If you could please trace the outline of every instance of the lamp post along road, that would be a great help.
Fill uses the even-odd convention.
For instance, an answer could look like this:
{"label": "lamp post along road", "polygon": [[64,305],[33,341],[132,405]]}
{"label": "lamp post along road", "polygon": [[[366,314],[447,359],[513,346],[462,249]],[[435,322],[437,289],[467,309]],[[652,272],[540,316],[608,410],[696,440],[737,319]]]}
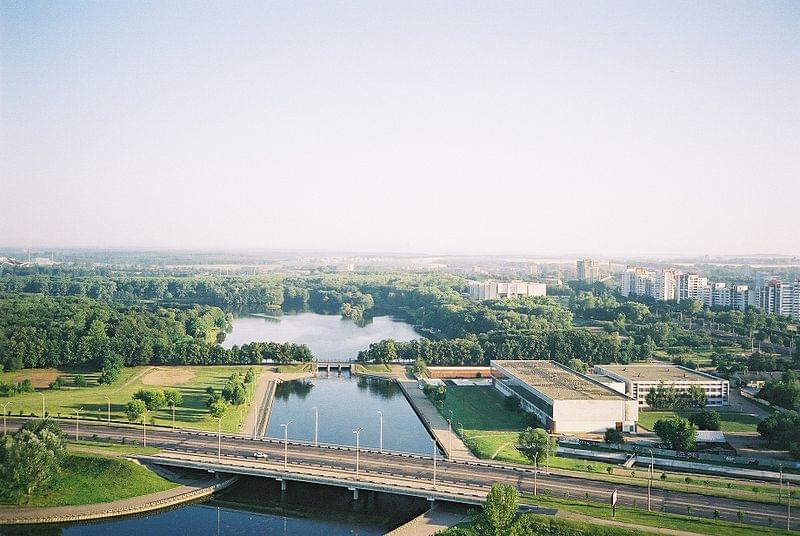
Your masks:
{"label": "lamp post along road", "polygon": [[284,428],[284,470],[288,469],[287,468],[288,462],[288,429],[289,425],[293,423],[293,420],[291,420],[286,423],[280,425]]}
{"label": "lamp post along road", "polygon": [[7,416],[7,407],[9,403],[7,402],[8,403],[4,403],[0,404],[3,408],[3,436],[7,435],[6,414]]}
{"label": "lamp post along road", "polygon": [[170,404],[170,405],[172,412],[172,431],[176,430],[175,429],[175,408],[174,404]]}
{"label": "lamp post along road", "polygon": [[353,431],[356,437],[356,480],[360,479],[359,478],[359,461],[360,439],[360,434],[363,430],[363,426],[358,429]]}
{"label": "lamp post along road", "polygon": [[218,463],[221,463],[221,422],[222,416],[218,417]]}
{"label": "lamp post along road", "polygon": [[650,460],[649,473],[647,493],[648,495],[648,511],[651,511],[651,493],[654,465],[653,451],[650,449]]}
{"label": "lamp post along road", "polygon": [[110,413],[110,399],[108,396],[104,396],[107,402],[107,422],[109,423],[111,422]]}
{"label": "lamp post along road", "polygon": [[436,480],[437,458],[437,447],[436,440],[432,438],[431,441],[432,441],[433,449],[433,488],[435,491],[436,487]]}
{"label": "lamp post along road", "polygon": [[782,496],[782,463],[779,463],[779,489],[778,504],[781,504]]}
{"label": "lamp post along road", "polygon": [[451,459],[452,445],[452,428],[451,419],[447,418],[448,426],[448,448],[447,457]]}
{"label": "lamp post along road", "polygon": [[538,451],[534,457],[534,496],[536,496],[538,491],[537,487],[537,483],[538,465],[537,463],[538,459]]}
{"label": "lamp post along road", "polygon": [[143,427],[143,446],[146,447],[146,438],[147,440],[146,432],[146,428],[147,410],[145,410],[143,414],[143,421],[142,419]]}
{"label": "lamp post along road", "polygon": [[377,412],[380,418],[379,435],[379,452],[383,453],[383,415],[381,411],[377,411]]}
{"label": "lamp post along road", "polygon": [[76,421],[75,436],[75,440],[78,441],[79,439],[79,417],[80,413],[83,409],[83,407],[80,407],[82,408],[76,410]]}
{"label": "lamp post along road", "polygon": [[790,483],[791,482],[787,481],[787,531],[791,531],[791,500]]}
{"label": "lamp post along road", "polygon": [[314,441],[314,446],[318,446],[318,432],[319,416],[318,407],[314,406],[316,407],[311,408],[315,411],[315,422]]}

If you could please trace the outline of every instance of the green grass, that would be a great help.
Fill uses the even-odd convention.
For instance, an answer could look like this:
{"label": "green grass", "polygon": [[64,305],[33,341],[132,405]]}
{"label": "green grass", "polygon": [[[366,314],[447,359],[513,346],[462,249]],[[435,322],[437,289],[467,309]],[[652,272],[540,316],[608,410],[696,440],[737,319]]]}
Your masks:
{"label": "green grass", "polygon": [[391,373],[393,370],[391,366],[387,364],[359,364],[355,366],[360,370],[368,372],[381,373]]}
{"label": "green grass", "polygon": [[[475,386],[451,387],[447,389],[446,399],[439,411],[446,418],[452,416],[454,427],[470,450],[480,458],[514,463],[529,464],[528,459],[515,446],[519,432],[526,427],[525,417],[521,413],[505,408],[504,396],[492,387]],[[668,472],[667,480],[662,481],[658,470],[653,485],[655,489],[675,491],[689,491],[701,494],[772,503],[777,502],[777,486],[703,475],[692,475]],[[582,472],[584,477],[645,487],[647,483],[647,471],[642,468],[625,470],[614,464],[556,456],[548,459],[550,468]],[[691,479],[689,485],[684,480],[687,476]],[[734,417],[742,414],[727,412]],[[611,467],[613,474],[606,472]]]}
{"label": "green grass", "polygon": [[277,373],[297,373],[310,372],[312,365],[309,363],[302,363],[300,364],[281,365],[277,367]]}
{"label": "green grass", "polygon": [[[9,414],[18,415],[20,411],[26,416],[32,413],[41,416],[42,399],[39,393],[44,393],[47,411],[53,417],[74,417],[76,409],[83,408],[80,419],[105,420],[107,407],[106,396],[111,399],[111,420],[127,421],[123,408],[131,399],[134,392],[141,388],[157,389],[174,388],[181,392],[183,398],[181,406],[175,409],[176,426],[210,430],[217,430],[217,421],[209,415],[206,407],[207,395],[205,390],[209,385],[219,392],[235,371],[245,372],[249,366],[177,366],[158,368],[176,373],[190,371],[195,375],[186,381],[169,385],[144,385],[141,380],[152,367],[137,367],[125,368],[118,379],[111,385],[97,385],[98,372],[84,374],[90,384],[84,388],[66,387],[59,390],[41,389],[34,393],[19,395],[3,400],[9,402]],[[222,430],[229,432],[238,432],[249,405],[245,404],[237,407],[230,407],[222,422]],[[148,423],[171,426],[171,409],[167,407],[149,414]],[[40,370],[24,370],[2,373],[0,380],[11,381],[11,379],[44,372]],[[70,377],[74,371],[61,370],[60,375]]]}
{"label": "green grass", "polygon": [[143,467],[127,460],[82,453],[75,453],[67,455],[63,470],[49,491],[33,496],[30,501],[21,503],[24,506],[63,506],[88,504],[113,501],[167,490],[178,486]]}
{"label": "green grass", "polygon": [[[616,510],[616,520],[622,522],[657,528],[666,528],[702,534],[719,534],[723,533],[727,536],[750,536],[766,534],[785,534],[786,532],[780,529],[757,526],[740,525],[735,518],[730,520],[721,519],[717,520],[707,518],[654,511],[648,512],[644,503],[639,509],[620,505]],[[551,507],[566,511],[598,518],[611,519],[610,506],[605,502],[598,502],[582,501],[569,498],[546,497],[541,494],[535,497],[530,494],[523,494],[520,502],[546,507]],[[782,519],[775,519],[775,524],[780,525]]]}
{"label": "green grass", "polygon": [[98,453],[105,453],[110,456],[117,454],[129,455],[154,455],[159,453],[160,449],[152,447],[144,447],[128,443],[124,444],[118,443],[113,443],[105,441],[83,440],[76,441],[72,440],[67,441],[68,449],[72,452],[87,452],[92,451]]}
{"label": "green grass", "polygon": [[[721,424],[720,428],[722,432],[757,432],[757,426],[760,421],[758,417],[733,411],[728,411],[724,410],[716,410],[720,416]],[[647,429],[652,430],[656,420],[678,416],[686,418],[700,410],[688,410],[659,410],[655,411],[645,410],[640,411],[639,416],[639,424]]]}

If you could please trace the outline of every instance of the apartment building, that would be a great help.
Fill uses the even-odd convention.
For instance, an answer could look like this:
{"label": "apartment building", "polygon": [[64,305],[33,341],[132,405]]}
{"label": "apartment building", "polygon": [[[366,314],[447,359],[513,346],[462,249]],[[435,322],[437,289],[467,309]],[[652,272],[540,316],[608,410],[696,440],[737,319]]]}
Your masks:
{"label": "apartment building", "polygon": [[578,280],[588,283],[594,283],[600,280],[600,274],[599,261],[591,259],[577,260],[577,274]]}
{"label": "apartment building", "polygon": [[788,316],[796,320],[800,320],[800,280],[792,282],[786,283],[779,280],[772,280],[759,287],[756,302],[757,306],[766,313],[777,314]]}
{"label": "apartment building", "polygon": [[540,283],[519,281],[501,282],[490,280],[485,281],[470,281],[468,284],[469,294],[472,299],[479,300],[486,300],[508,298],[514,298],[530,296],[546,296],[546,284]]}
{"label": "apartment building", "polygon": [[705,301],[705,293],[709,291],[707,289],[708,283],[708,279],[695,273],[682,273],[677,276],[676,301],[691,299]]}

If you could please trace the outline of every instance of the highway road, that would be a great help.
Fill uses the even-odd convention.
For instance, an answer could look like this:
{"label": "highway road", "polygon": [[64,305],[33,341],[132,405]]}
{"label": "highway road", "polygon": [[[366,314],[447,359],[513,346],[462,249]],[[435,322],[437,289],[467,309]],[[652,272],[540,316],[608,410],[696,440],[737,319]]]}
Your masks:
{"label": "highway road", "polygon": [[[441,486],[451,485],[485,492],[494,481],[514,485],[520,492],[533,493],[536,486],[538,493],[560,498],[570,497],[585,500],[588,493],[594,501],[608,501],[614,488],[618,490],[618,504],[647,508],[647,488],[608,482],[552,471],[546,475],[542,469],[535,475],[531,467],[508,464],[441,459],[437,458],[437,483]],[[787,505],[769,504],[707,496],[694,493],[654,490],[651,498],[652,510],[686,514],[689,506],[694,516],[711,517],[717,509],[722,519],[737,522],[737,513],[743,512],[745,524],[768,525],[771,518],[776,527],[787,527]],[[359,469],[362,476],[395,479],[404,486],[432,489],[433,458],[429,456],[392,453],[361,449],[359,455]],[[313,468],[342,473],[355,474],[355,447],[314,446],[308,443],[289,440],[287,477],[295,470]],[[249,466],[261,463],[272,468],[284,460],[284,443],[282,439],[252,438],[222,434],[221,453],[223,462],[231,464],[242,463],[244,458]],[[171,456],[211,455],[216,462],[218,438],[214,433],[147,427],[147,445],[162,449]],[[142,441],[142,429],[119,424],[105,424],[94,420],[80,423],[80,439],[90,439],[94,435],[101,439]],[[74,421],[60,423],[68,437],[74,438]],[[9,417],[8,430],[19,428],[25,420]],[[256,452],[267,454],[266,460],[254,457]]]}

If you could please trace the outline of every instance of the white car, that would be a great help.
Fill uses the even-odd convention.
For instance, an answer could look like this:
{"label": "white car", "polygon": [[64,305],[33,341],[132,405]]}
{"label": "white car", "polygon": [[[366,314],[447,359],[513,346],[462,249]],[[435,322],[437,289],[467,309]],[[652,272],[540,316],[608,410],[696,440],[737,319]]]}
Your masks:
{"label": "white car", "polygon": [[254,455],[255,458],[260,458],[267,459],[268,457],[266,453],[258,451]]}

